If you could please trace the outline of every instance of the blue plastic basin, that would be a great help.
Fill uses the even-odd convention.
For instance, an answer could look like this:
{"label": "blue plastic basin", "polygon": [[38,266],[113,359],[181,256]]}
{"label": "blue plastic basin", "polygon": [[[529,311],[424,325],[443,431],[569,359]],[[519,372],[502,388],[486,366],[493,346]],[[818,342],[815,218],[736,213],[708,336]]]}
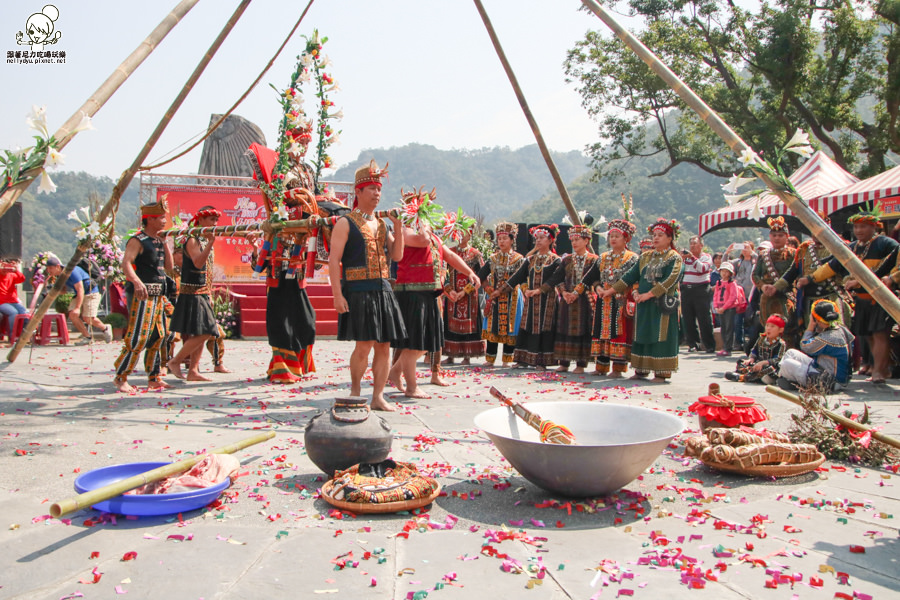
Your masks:
{"label": "blue plastic basin", "polygon": [[[174,514],[202,508],[215,500],[230,485],[230,478],[225,481],[210,487],[179,493],[143,495],[120,495],[92,506],[95,510],[124,515],[145,516]],[[170,464],[165,462],[143,462],[114,465],[99,468],[80,475],[74,482],[75,490],[80,494]]]}

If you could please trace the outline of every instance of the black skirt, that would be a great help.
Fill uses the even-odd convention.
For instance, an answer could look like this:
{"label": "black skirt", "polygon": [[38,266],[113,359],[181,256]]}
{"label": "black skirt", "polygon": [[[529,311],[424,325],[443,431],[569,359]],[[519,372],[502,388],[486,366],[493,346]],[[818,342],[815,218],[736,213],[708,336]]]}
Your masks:
{"label": "black skirt", "polygon": [[338,315],[338,340],[365,341],[374,341],[378,343],[385,343],[406,337],[406,331],[397,301],[392,290],[373,290],[367,291],[344,292],[344,296],[348,304],[349,312]]}
{"label": "black skirt", "polygon": [[170,330],[186,336],[205,335],[217,336],[217,325],[214,313],[208,295],[179,294],[171,320]]}
{"label": "black skirt", "polygon": [[305,289],[299,289],[296,280],[282,279],[278,287],[268,287],[267,292],[266,317],[266,327],[268,342],[270,346],[297,352],[314,344],[316,333],[315,329],[316,315]]}
{"label": "black skirt", "polygon": [[407,334],[405,338],[392,341],[391,348],[407,349],[431,352],[441,350],[444,343],[444,331],[443,322],[437,299],[440,292],[414,291],[401,291],[395,293],[405,325]]}
{"label": "black skirt", "polygon": [[852,333],[857,337],[868,336],[875,332],[891,331],[894,321],[887,312],[876,301],[867,299],[856,298],[854,314],[850,328]]}

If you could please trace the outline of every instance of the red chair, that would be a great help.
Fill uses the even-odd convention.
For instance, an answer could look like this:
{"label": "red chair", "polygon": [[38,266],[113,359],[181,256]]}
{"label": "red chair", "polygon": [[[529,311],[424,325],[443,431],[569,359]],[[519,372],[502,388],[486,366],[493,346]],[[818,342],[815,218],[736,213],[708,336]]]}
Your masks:
{"label": "red chair", "polygon": [[[50,343],[53,339],[57,339],[61,345],[68,345],[69,339],[67,324],[65,315],[57,313],[44,314],[40,327],[35,329],[34,338],[34,342],[39,345],[45,345]],[[25,321],[30,319],[31,315],[26,313],[17,315],[13,326],[13,330],[10,334],[10,342],[15,343],[16,339],[21,335],[25,325]],[[53,328],[54,323],[56,326],[56,331],[54,335]]]}

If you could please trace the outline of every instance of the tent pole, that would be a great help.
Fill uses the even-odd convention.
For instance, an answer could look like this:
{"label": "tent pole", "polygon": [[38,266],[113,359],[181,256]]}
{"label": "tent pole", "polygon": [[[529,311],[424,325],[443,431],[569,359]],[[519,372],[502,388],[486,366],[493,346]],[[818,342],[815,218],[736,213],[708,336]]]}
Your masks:
{"label": "tent pole", "polygon": [[[200,0],[182,0],[159,24],[133,52],[129,55],[91,96],[53,135],[57,141],[56,149],[61,150],[74,136],[73,131],[80,122],[83,116],[93,117],[99,110],[165,37]],[[0,199],[0,217],[4,215],[42,170],[38,167],[25,173],[25,180],[7,190]]]}
{"label": "tent pole", "polygon": [[[844,243],[842,239],[801,199],[795,196],[765,174],[756,173],[767,186],[801,221],[816,239],[820,241],[849,272],[896,321],[900,322],[900,301],[880,280]],[[712,130],[737,154],[751,149],[721,118],[653,53],[634,36],[617,22],[613,16],[594,0],[582,0],[583,4],[599,18],[656,74],[693,110],[697,113]]]}
{"label": "tent pole", "polygon": [[[246,9],[251,0],[242,0],[224,27],[200,61],[186,83],[162,118],[129,168],[121,175],[112,192],[111,196],[95,219],[100,224],[104,223],[110,213],[117,211],[119,199],[156,143],[217,51]],[[89,247],[88,243],[81,243],[78,247],[62,273],[58,277],[53,287],[35,312],[31,319],[7,356],[8,362],[14,362],[24,345],[28,342],[44,315],[64,288],[66,280]]]}
{"label": "tent pole", "polygon": [[509,63],[494,29],[481,1],[482,0],[474,0],[477,9],[487,30],[494,48],[500,60],[514,91],[519,103],[535,137],[541,153],[547,165],[571,220],[573,224],[580,225],[582,223],[560,174],[552,158],[535,119],[531,112],[517,79]]}

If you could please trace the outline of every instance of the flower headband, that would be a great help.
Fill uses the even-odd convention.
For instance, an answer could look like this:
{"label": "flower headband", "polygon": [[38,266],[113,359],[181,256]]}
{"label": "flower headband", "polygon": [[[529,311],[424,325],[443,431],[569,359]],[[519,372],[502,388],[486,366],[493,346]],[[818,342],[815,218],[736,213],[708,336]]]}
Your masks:
{"label": "flower headband", "polygon": [[197,225],[201,219],[214,216],[216,217],[220,217],[223,215],[219,210],[212,208],[209,209],[201,210],[194,214],[194,216],[190,219],[189,224],[192,227]]}
{"label": "flower headband", "polygon": [[767,223],[771,231],[777,232],[782,231],[786,233],[788,232],[788,226],[783,216],[778,216],[776,217],[771,217],[767,219]]}
{"label": "flower headband", "polygon": [[535,226],[529,229],[529,233],[534,237],[547,237],[555,240],[559,229],[559,225],[554,224],[550,225],[541,225]]}

